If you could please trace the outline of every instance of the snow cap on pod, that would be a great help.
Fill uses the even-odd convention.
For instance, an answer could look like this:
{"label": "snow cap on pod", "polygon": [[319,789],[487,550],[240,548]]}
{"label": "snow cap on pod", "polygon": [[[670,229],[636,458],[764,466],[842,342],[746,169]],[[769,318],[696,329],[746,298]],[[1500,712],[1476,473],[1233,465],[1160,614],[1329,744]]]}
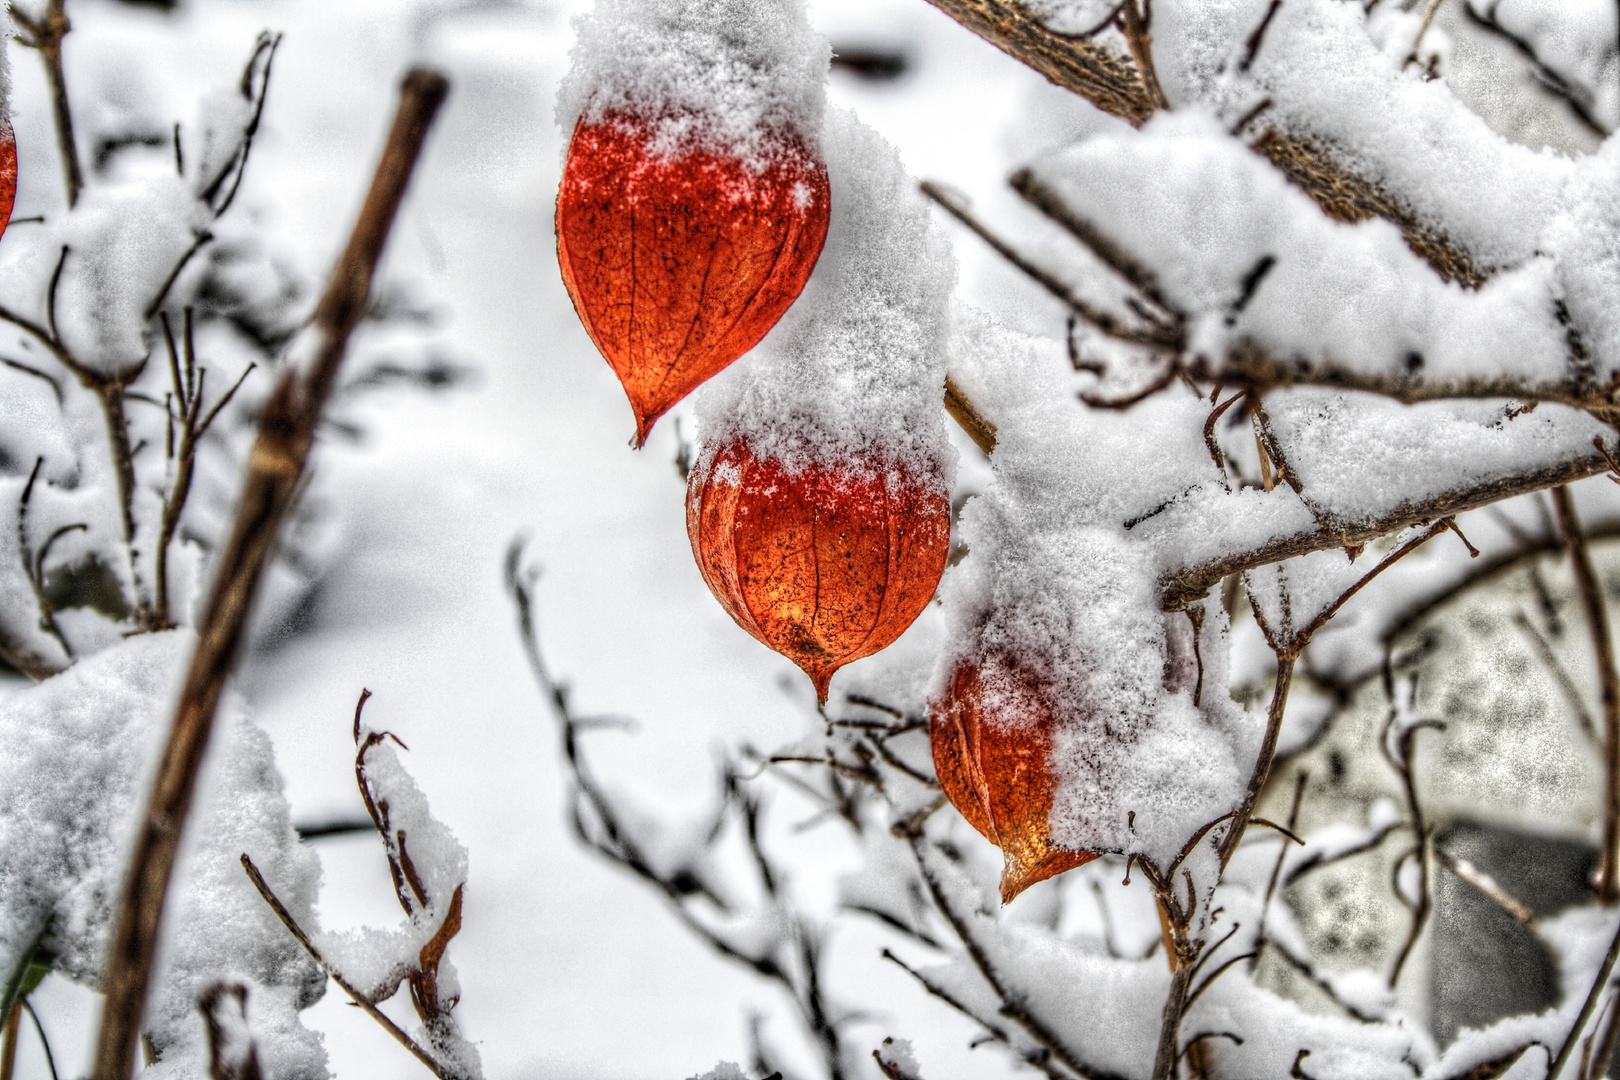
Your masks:
{"label": "snow cap on pod", "polygon": [[892,147],[845,112],[835,112],[823,133],[834,200],[825,253],[799,300],[754,353],[709,383],[696,402],[703,446],[688,488],[688,529],[700,569],[720,603],[746,631],[800,665],[825,701],[831,676],[840,666],[884,648],[906,630],[931,599],[945,566],[950,536],[949,482],[955,454],[946,438],[942,400],[949,301],[955,264]]}
{"label": "snow cap on pod", "polygon": [[813,462],[848,469],[899,468],[948,489],[955,463],[942,406],[955,259],[895,149],[847,110],[829,110],[823,144],[833,196],[828,236],[821,259],[798,301],[750,355],[714,380],[694,399],[705,455],[736,441],[745,441],[756,457],[777,459],[792,473]]}
{"label": "snow cap on pod", "polygon": [[771,155],[773,141],[788,133],[807,141],[812,149],[822,125],[830,46],[807,22],[803,0],[599,0],[594,11],[575,20],[577,38],[570,71],[560,87],[557,110],[558,125],[571,132],[580,120],[596,125],[614,113],[647,117],[658,126],[653,147],[667,155],[698,147],[755,159]]}

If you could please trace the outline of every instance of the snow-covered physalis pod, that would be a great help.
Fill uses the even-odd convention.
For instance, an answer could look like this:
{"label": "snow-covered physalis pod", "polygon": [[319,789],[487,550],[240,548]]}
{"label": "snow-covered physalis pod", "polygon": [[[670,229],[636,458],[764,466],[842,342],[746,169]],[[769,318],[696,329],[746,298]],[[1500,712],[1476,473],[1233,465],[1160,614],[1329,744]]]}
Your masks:
{"label": "snow-covered physalis pod", "polygon": [[905,631],[933,598],[949,552],[950,508],[946,486],[936,477],[921,477],[901,468],[864,470],[809,462],[794,472],[772,457],[757,457],[741,440],[724,446],[692,471],[687,504],[688,531],[699,569],[714,594],[741,627],[800,666],[813,680],[819,700],[825,703],[830,678],[839,667],[887,647]]}
{"label": "snow-covered physalis pod", "polygon": [[1007,903],[1031,885],[1091,861],[1099,853],[1066,849],[1051,841],[1049,819],[1058,783],[1050,765],[1054,731],[1058,721],[1048,686],[1002,654],[992,654],[984,659],[960,659],[950,672],[943,689],[929,704],[929,736],[936,775],[945,795],[971,825],[1003,851],[1004,865],[1000,886],[1002,902]]}
{"label": "snow-covered physalis pod", "polygon": [[622,383],[636,417],[636,445],[641,445],[657,417],[757,344],[800,294],[818,259],[827,234],[830,198],[826,166],[802,139],[784,133],[762,141],[750,159],[705,146],[661,150],[655,125],[633,114],[611,113],[594,123],[582,118],[573,132],[556,207],[558,254],[563,280],[585,328]]}

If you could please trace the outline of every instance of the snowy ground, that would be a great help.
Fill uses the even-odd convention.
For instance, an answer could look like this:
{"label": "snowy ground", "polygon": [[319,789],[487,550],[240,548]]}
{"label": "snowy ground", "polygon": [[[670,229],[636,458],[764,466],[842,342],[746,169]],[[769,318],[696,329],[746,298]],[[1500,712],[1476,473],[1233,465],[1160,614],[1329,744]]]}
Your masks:
{"label": "snowy ground", "polygon": [[[554,729],[524,665],[500,574],[506,544],[521,531],[541,565],[540,628],[551,665],[573,685],[581,710],[638,717],[634,735],[597,735],[599,771],[646,805],[695,814],[710,797],[717,748],[746,740],[766,748],[798,738],[812,718],[803,676],[738,629],[710,597],[689,556],[672,419],[662,421],[644,452],[627,449],[632,420],[617,384],[582,332],[557,276],[551,218],[563,143],[551,115],[578,5],[316,0],[194,0],[169,17],[98,0],[75,0],[67,68],[87,131],[134,112],[186,111],[196,93],[232,81],[257,29],[286,32],[243,202],[273,238],[320,276],[353,214],[390,109],[397,74],[423,59],[448,73],[454,87],[389,248],[385,272],[440,308],[446,350],[477,370],[473,383],[437,396],[385,391],[348,412],[369,434],[359,446],[333,440],[318,451],[318,497],[341,541],[312,633],[251,658],[241,682],[274,742],[298,823],[358,816],[348,724],[361,686],[374,693],[367,715],[411,746],[405,763],[472,854],[464,928],[451,951],[465,993],[457,1015],[492,1076],[686,1077],[748,1054],[747,1014],[768,1014],[766,1038],[792,1061],[814,1068],[777,993],[692,941],[650,892],[577,848],[566,826]],[[811,10],[834,44],[902,50],[909,70],[890,82],[833,72],[832,95],[897,144],[914,175],[947,181],[1002,216],[1020,214],[1001,183],[1013,163],[1107,120],[971,36],[920,0],[831,0]],[[933,1078],[1000,1076],[1008,1067],[996,1050],[967,1051],[971,1030],[877,955],[881,935],[852,928],[835,942],[831,972],[845,999],[877,1008],[862,1033],[910,1037]],[[381,854],[372,836],[317,840],[326,875],[319,908],[327,929],[397,920]],[[347,1080],[398,1076],[417,1066],[334,989],[305,1019],[326,1034],[333,1072]],[[1030,330],[1061,326],[1051,306],[959,232],[963,296]],[[56,1040],[64,1076],[84,1069],[94,1008],[92,996],[53,978],[33,998]],[[34,57],[13,49],[20,153],[37,160],[52,153],[43,84]],[[57,182],[52,168],[25,168],[17,215],[47,201],[28,185]],[[43,1064],[25,1038],[19,1076],[42,1077]],[[814,854],[815,832],[794,841]],[[837,868],[820,868],[828,894]]]}

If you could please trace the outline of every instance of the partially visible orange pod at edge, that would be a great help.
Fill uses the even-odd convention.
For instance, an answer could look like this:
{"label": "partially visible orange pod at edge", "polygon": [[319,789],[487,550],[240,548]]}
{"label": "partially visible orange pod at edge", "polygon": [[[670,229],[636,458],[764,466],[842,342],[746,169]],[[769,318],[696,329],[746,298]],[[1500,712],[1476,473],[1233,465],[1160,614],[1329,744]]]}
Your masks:
{"label": "partially visible orange pod at edge", "polygon": [[947,491],[940,479],[899,468],[882,469],[810,463],[791,471],[775,458],[757,458],[740,439],[723,446],[691,472],[687,506],[688,531],[698,566],[714,595],[739,625],[763,643],[789,658],[810,676],[820,701],[826,701],[830,677],[843,665],[881,650],[899,637],[931,602],[949,554],[950,509]]}
{"label": "partially visible orange pod at edge", "polygon": [[1095,859],[1100,853],[1067,849],[1052,840],[1049,821],[1058,782],[1050,763],[1054,729],[1058,721],[1047,685],[1001,653],[982,658],[960,660],[948,675],[944,689],[929,703],[929,737],[937,778],[947,798],[973,827],[1002,850],[1005,863],[999,889],[1004,904],[1032,885]]}
{"label": "partially visible orange pod at edge", "polygon": [[9,117],[0,116],[0,235],[3,235],[13,211],[17,187],[18,161],[15,135]]}
{"label": "partially visible orange pod at edge", "polygon": [[831,200],[826,165],[806,140],[787,132],[764,138],[748,158],[704,145],[668,148],[657,145],[657,123],[633,113],[615,112],[594,121],[581,118],[572,135],[556,207],[558,255],[563,280],[584,327],[619,378],[636,416],[635,445],[641,446],[657,417],[757,344],[798,297],[815,266],[827,236]]}

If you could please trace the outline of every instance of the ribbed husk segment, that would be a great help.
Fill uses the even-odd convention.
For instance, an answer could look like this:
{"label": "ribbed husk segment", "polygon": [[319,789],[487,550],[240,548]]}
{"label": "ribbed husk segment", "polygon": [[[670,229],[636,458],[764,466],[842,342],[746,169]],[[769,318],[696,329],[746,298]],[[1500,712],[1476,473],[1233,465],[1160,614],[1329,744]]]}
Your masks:
{"label": "ribbed husk segment", "polygon": [[939,479],[899,468],[873,469],[812,463],[792,472],[774,457],[757,458],[746,443],[738,440],[705,457],[690,477],[687,507],[688,530],[697,564],[714,594],[739,625],[763,643],[791,659],[811,677],[820,701],[826,701],[830,678],[840,666],[883,649],[900,636],[930,602],[943,572],[949,551],[950,510],[947,490]]}

